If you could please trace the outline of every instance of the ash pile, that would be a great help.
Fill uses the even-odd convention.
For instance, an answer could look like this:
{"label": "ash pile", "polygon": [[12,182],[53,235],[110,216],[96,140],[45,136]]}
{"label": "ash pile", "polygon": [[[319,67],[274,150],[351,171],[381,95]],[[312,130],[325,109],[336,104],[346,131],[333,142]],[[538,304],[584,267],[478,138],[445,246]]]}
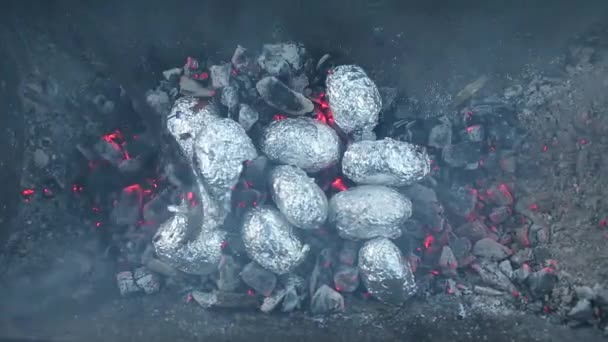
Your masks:
{"label": "ash pile", "polygon": [[[314,60],[299,43],[266,44],[256,53],[239,46],[229,62],[219,63],[189,56],[184,66],[165,71],[158,87],[148,92],[147,101],[162,119],[168,143],[156,162],[154,179],[125,188],[114,202],[113,224],[130,227],[114,238],[122,269],[116,279],[122,296],[172,290],[206,308],[258,309],[264,312],[301,310],[321,314],[347,311],[345,302],[374,299],[389,305],[402,305],[415,296],[444,294],[462,297],[464,316],[469,308],[498,312],[520,309],[547,313],[558,309],[553,296],[558,281],[555,262],[545,251],[551,235],[544,218],[542,199],[514,196],[517,164],[514,152],[524,136],[518,128],[513,94],[480,98],[475,95],[488,79],[480,78],[458,94],[449,113],[439,116],[420,114],[415,102],[389,87],[378,87],[361,66],[341,64],[328,54]],[[132,164],[122,141],[116,135],[106,140],[108,152],[116,155],[114,163],[124,170]]]}

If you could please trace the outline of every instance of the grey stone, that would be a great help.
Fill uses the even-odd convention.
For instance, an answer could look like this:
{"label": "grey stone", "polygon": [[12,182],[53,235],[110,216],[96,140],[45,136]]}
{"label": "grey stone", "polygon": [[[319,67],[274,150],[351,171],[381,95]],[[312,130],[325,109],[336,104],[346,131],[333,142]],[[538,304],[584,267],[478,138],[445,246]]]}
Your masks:
{"label": "grey stone", "polygon": [[164,116],[170,112],[171,108],[171,102],[169,96],[166,92],[159,89],[154,90],[149,90],[146,94],[146,101],[150,107],[154,110],[156,114]]}
{"label": "grey stone", "polygon": [[135,225],[140,219],[140,205],[143,200],[143,189],[138,186],[130,186],[123,189],[116,205],[112,210],[111,217],[113,222],[118,225]]}
{"label": "grey stone", "polygon": [[473,254],[476,256],[496,261],[504,260],[510,256],[512,252],[505,246],[495,241],[490,238],[483,238],[475,243],[473,250]]}
{"label": "grey stone", "polygon": [[142,289],[146,294],[152,294],[158,292],[160,289],[160,277],[156,274],[144,267],[141,267],[136,269],[134,273],[134,277],[136,285]]}
{"label": "grey stone", "polygon": [[39,168],[43,168],[47,166],[50,160],[49,156],[41,149],[36,149],[33,155],[33,159],[35,166]]}
{"label": "grey stone", "polygon": [[214,65],[209,68],[212,87],[217,89],[225,87],[229,85],[232,68],[230,63],[219,65]]}
{"label": "grey stone", "polygon": [[314,104],[308,99],[301,94],[296,92],[291,89],[284,83],[277,78],[272,76],[268,76],[260,80],[256,85],[256,89],[267,104],[275,108],[288,114],[297,115],[303,115],[312,112],[314,109]]}
{"label": "grey stone", "polygon": [[251,262],[245,266],[241,272],[241,278],[246,284],[257,292],[265,296],[267,296],[271,294],[275,287],[277,282],[277,278],[275,274],[263,268],[254,262]]}
{"label": "grey stone", "polygon": [[334,313],[337,312],[343,312],[345,308],[344,304],[344,300],[341,294],[337,292],[328,286],[324,285],[317,290],[312,298],[311,303],[311,311],[314,315]]}
{"label": "grey stone", "polygon": [[334,273],[333,277],[334,285],[335,289],[339,292],[343,292],[350,293],[355,291],[358,287],[360,282],[358,268],[351,266],[341,265]]}
{"label": "grey stone", "polygon": [[429,134],[428,145],[432,147],[439,148],[443,148],[449,145],[451,145],[452,141],[452,129],[450,125],[445,123],[437,125],[432,128]]}
{"label": "grey stone", "polygon": [[309,81],[307,75],[303,73],[297,75],[293,77],[289,80],[289,87],[294,91],[298,93],[304,93],[305,89],[309,86]]}
{"label": "grey stone", "polygon": [[239,45],[238,45],[233,54],[232,59],[231,57],[231,62],[233,66],[236,70],[241,71],[248,69],[250,66],[251,60],[247,49]]}
{"label": "grey stone", "polygon": [[264,298],[263,302],[260,308],[261,311],[265,313],[269,313],[273,311],[281,302],[284,298],[286,294],[287,291],[284,289],[278,289],[280,290],[274,292],[273,294],[269,296]]}
{"label": "grey stone", "polygon": [[285,312],[291,312],[299,308],[300,308],[302,299],[300,295],[298,294],[296,289],[292,287],[286,289],[286,292],[283,299],[282,311]]}
{"label": "grey stone", "polygon": [[240,273],[241,271],[241,265],[235,261],[233,257],[229,255],[223,255],[220,260],[218,267],[219,271],[219,275],[216,284],[220,291],[224,291],[231,292],[237,290],[241,283]]}
{"label": "grey stone", "polygon": [[120,292],[121,296],[127,296],[139,292],[140,288],[136,284],[133,275],[131,271],[124,271],[117,274],[116,277],[117,285]]}
{"label": "grey stone", "polygon": [[256,296],[245,293],[240,293],[217,291],[206,292],[198,291],[192,291],[191,294],[193,299],[204,308],[211,308],[213,307],[229,309],[252,309],[260,307]]}
{"label": "grey stone", "polygon": [[259,113],[252,108],[246,104],[241,104],[239,110],[238,121],[241,126],[246,130],[244,131],[249,131],[254,124],[258,121],[259,117]]}

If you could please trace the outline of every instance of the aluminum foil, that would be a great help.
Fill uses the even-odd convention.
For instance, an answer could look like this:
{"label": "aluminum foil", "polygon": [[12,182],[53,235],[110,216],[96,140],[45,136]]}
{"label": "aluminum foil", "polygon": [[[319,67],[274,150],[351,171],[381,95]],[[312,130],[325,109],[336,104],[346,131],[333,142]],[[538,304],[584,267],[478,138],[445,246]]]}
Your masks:
{"label": "aluminum foil", "polygon": [[328,219],[331,224],[335,226],[339,234],[343,238],[353,240],[365,240],[377,237],[396,238],[401,235],[401,226],[412,215],[412,204],[410,200],[395,190],[384,186],[366,185],[352,188],[335,194],[329,201],[329,212]]}
{"label": "aluminum foil", "polygon": [[[209,274],[216,270],[221,256],[222,244],[224,242],[226,233],[220,230],[205,230],[200,227],[196,228],[189,225],[189,216],[186,209],[177,213],[170,219],[162,224],[157,231],[153,241],[156,254],[159,259],[176,268],[184,272],[191,274]],[[191,232],[196,229],[199,232]],[[195,238],[190,239],[191,235]]]}
{"label": "aluminum foil", "polygon": [[296,167],[288,165],[282,165],[274,168],[270,173],[270,190],[272,197],[278,208],[288,221],[293,225],[299,228],[306,229],[313,229],[317,228],[327,220],[328,202],[325,194],[315,182],[314,179],[310,178],[304,171]]}
{"label": "aluminum foil", "polygon": [[293,228],[277,209],[267,206],[250,209],[244,216],[242,231],[242,238],[246,251],[250,258],[266,269],[279,275],[285,274],[291,271],[301,263],[309,252],[309,246],[302,243],[294,233]]}
{"label": "aluminum foil", "polygon": [[340,155],[340,141],[335,131],[324,123],[308,118],[287,119],[279,120],[272,122],[266,129],[262,138],[261,149],[266,156],[273,161],[285,164],[297,166],[307,172],[316,172],[334,165],[338,162]]}
{"label": "aluminum foil", "polygon": [[387,138],[376,141],[361,141],[350,145],[343,156],[342,165],[343,174],[358,184],[370,184],[396,186],[402,186],[410,184],[421,179],[430,173],[431,168],[429,156],[424,148],[405,142],[398,141],[391,138]]}
{"label": "aluminum foil", "polygon": [[334,68],[327,78],[326,84],[330,107],[336,124],[346,133],[364,129],[371,130],[377,125],[379,118],[379,114],[382,108],[382,102],[380,94],[377,87],[361,67],[354,65],[342,65]]}
{"label": "aluminum foil", "polygon": [[198,133],[207,117],[210,116],[214,117],[219,116],[219,110],[213,102],[206,103],[194,97],[186,96],[176,100],[167,119],[167,129],[177,142],[185,156],[190,160],[193,158],[193,144]]}
{"label": "aluminum foil", "polygon": [[385,238],[376,238],[365,243],[359,252],[359,260],[358,264],[361,278],[369,293],[381,301],[387,304],[399,305],[415,294],[417,288],[414,276],[411,270],[409,263],[402,255],[398,247],[389,240]]}

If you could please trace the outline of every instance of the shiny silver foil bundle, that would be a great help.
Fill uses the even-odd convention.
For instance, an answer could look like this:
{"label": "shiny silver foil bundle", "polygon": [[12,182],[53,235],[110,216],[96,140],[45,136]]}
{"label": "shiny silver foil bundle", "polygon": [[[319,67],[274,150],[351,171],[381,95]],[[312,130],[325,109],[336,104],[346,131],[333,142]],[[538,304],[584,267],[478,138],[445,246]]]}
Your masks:
{"label": "shiny silver foil bundle", "polygon": [[388,138],[376,141],[362,141],[351,144],[347,149],[342,160],[342,169],[345,176],[359,184],[370,184],[394,186],[404,186],[419,180],[428,175],[431,169],[429,156],[424,148],[404,142]]}
{"label": "shiny silver foil bundle", "polygon": [[194,151],[197,161],[197,174],[201,177],[206,188],[215,199],[222,203],[229,201],[232,187],[237,183],[243,167],[243,162],[257,157],[257,152],[251,140],[242,126],[232,119],[212,116],[207,116],[206,120],[203,121],[194,142]]}
{"label": "shiny silver foil bundle", "polygon": [[198,133],[207,117],[211,116],[215,117],[219,116],[219,110],[213,102],[206,102],[191,96],[185,96],[176,100],[167,119],[167,129],[177,142],[185,156],[190,160],[193,158],[193,144]]}
{"label": "shiny silver foil bundle", "polygon": [[344,132],[348,133],[358,130],[371,130],[377,125],[379,118],[379,114],[382,108],[382,102],[380,94],[375,84],[367,75],[361,67],[354,65],[342,65],[334,68],[328,76],[326,81],[329,104],[332,111],[335,122]]}
{"label": "shiny silver foil bundle", "polygon": [[216,270],[221,256],[222,247],[225,237],[226,232],[219,230],[205,230],[200,227],[190,227],[187,210],[183,208],[173,216],[173,217],[162,224],[157,231],[153,241],[156,254],[159,259],[176,268],[186,273],[193,274],[209,274]]}
{"label": "shiny silver foil bundle", "polygon": [[308,118],[286,118],[288,119],[279,120],[272,122],[266,129],[262,140],[261,149],[268,158],[274,161],[285,164],[297,166],[307,172],[316,172],[326,168],[332,166],[338,162],[340,155],[340,141],[335,131],[324,123]]}
{"label": "shiny silver foil bundle", "polygon": [[303,261],[309,250],[309,246],[303,244],[294,233],[294,229],[284,217],[277,209],[267,206],[250,209],[244,216],[242,231],[242,238],[246,251],[250,258],[266,269],[278,275],[286,274],[291,271]]}
{"label": "shiny silver foil bundle", "polygon": [[359,253],[358,265],[361,278],[369,293],[381,301],[387,304],[399,305],[415,294],[417,288],[414,276],[408,261],[402,256],[401,252],[397,246],[389,240],[385,238],[376,238],[365,243]]}
{"label": "shiny silver foil bundle", "polygon": [[377,237],[396,238],[401,235],[401,226],[412,215],[412,204],[410,200],[395,190],[384,186],[366,185],[352,188],[335,194],[329,201],[329,212],[328,219],[331,224],[335,226],[339,234],[343,238],[353,240],[365,240]]}
{"label": "shiny silver foil bundle", "polygon": [[311,178],[302,170],[294,166],[286,165],[282,165],[274,168],[270,173],[270,191],[273,199],[280,211],[290,223],[296,227],[304,229],[316,229],[326,221],[328,209],[328,202],[325,194],[312,178]]}

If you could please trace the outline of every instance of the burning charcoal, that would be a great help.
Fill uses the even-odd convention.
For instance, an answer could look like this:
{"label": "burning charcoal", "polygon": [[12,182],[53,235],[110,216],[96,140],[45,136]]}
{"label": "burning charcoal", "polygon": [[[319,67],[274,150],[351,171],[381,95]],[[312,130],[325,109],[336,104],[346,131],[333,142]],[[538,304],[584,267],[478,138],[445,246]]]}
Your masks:
{"label": "burning charcoal", "polygon": [[485,132],[483,126],[476,124],[478,125],[473,125],[466,127],[466,135],[467,139],[471,142],[481,142],[484,140],[485,136]]}
{"label": "burning charcoal", "polygon": [[359,260],[358,262],[361,278],[369,293],[383,302],[389,304],[397,305],[404,302],[415,293],[417,288],[415,280],[408,261],[404,259],[399,249],[389,240],[385,238],[376,238],[376,239],[366,242],[359,252]]}
{"label": "burning charcoal", "polygon": [[158,292],[160,289],[160,280],[159,276],[151,272],[146,267],[141,267],[136,269],[134,273],[134,277],[136,285],[140,288],[147,294],[152,294]]}
{"label": "burning charcoal", "polygon": [[552,268],[544,268],[539,271],[533,273],[527,278],[527,283],[534,298],[540,299],[547,294],[551,293],[551,292],[557,283],[558,278],[555,272]]}
{"label": "burning charcoal", "polygon": [[231,57],[231,62],[233,66],[236,70],[241,71],[247,70],[250,66],[251,60],[251,58],[247,49],[239,45],[238,45],[233,54],[232,59]]}
{"label": "burning charcoal", "polygon": [[363,141],[351,144],[343,155],[342,166],[343,173],[350,179],[359,184],[368,184],[396,186],[402,186],[410,184],[423,178],[430,173],[430,160],[426,151],[422,148],[405,142],[401,142],[390,138],[386,138],[378,141]]}
{"label": "burning charcoal", "polygon": [[513,269],[510,261],[509,260],[505,260],[499,263],[499,268],[503,274],[505,274],[508,278],[512,279],[513,277]]}
{"label": "burning charcoal", "polygon": [[463,186],[453,186],[447,191],[440,191],[439,194],[442,198],[444,205],[452,214],[465,218],[473,218],[477,203],[477,191]]}
{"label": "burning charcoal", "polygon": [[261,311],[265,313],[269,313],[271,312],[279,305],[286,295],[287,290],[283,289],[279,289],[281,290],[276,291],[271,295],[267,297],[265,297],[262,304],[260,308]]}
{"label": "burning charcoal", "polygon": [[136,285],[131,271],[125,271],[117,274],[116,277],[117,283],[121,296],[127,296],[131,294],[139,292],[140,288]]}
{"label": "burning charcoal", "polygon": [[269,159],[280,163],[297,166],[307,172],[316,172],[330,167],[337,163],[340,156],[340,141],[335,131],[328,126],[316,120],[305,118],[289,119],[274,121],[267,127],[263,137],[261,149]]}
{"label": "burning charcoal", "polygon": [[220,261],[218,266],[219,272],[219,276],[216,283],[217,287],[220,291],[231,292],[237,290],[241,283],[240,278],[241,265],[235,261],[233,257],[229,255],[223,255]]}
{"label": "burning charcoal", "polygon": [[112,211],[111,217],[114,223],[118,225],[135,225],[139,220],[141,207],[143,200],[143,190],[140,185],[135,184],[124,188],[116,205]]}
{"label": "burning charcoal", "polygon": [[327,314],[332,313],[339,312],[343,312],[345,308],[344,304],[344,300],[341,294],[326,285],[322,285],[316,292],[312,298],[311,303],[311,311],[313,315]]}
{"label": "burning charcoal", "polygon": [[242,173],[242,178],[251,184],[254,188],[263,190],[265,191],[267,187],[266,185],[268,166],[269,163],[267,158],[263,155],[259,155],[259,156],[252,160],[245,162],[245,167]]}
{"label": "burning charcoal", "polygon": [[240,274],[241,277],[246,284],[257,292],[265,296],[270,295],[275,288],[277,281],[276,275],[269,271],[263,268],[254,262],[250,262],[245,266]]}
{"label": "burning charcoal", "polygon": [[198,173],[204,181],[205,186],[213,197],[226,205],[230,205],[230,196],[232,189],[237,183],[242,170],[244,161],[256,158],[257,152],[251,140],[245,131],[238,123],[231,119],[208,116],[201,126],[194,143],[194,151],[197,159]]}
{"label": "burning charcoal", "polygon": [[330,105],[336,125],[346,133],[365,128],[372,129],[378,124],[379,114],[382,108],[382,102],[379,91],[374,83],[367,75],[361,67],[353,65],[344,65],[333,68],[327,78],[327,93]]}
{"label": "burning charcoal", "polygon": [[458,267],[458,263],[456,258],[452,250],[449,246],[443,246],[439,261],[439,265],[442,269],[442,273],[450,275],[455,275],[456,273],[455,271]]}
{"label": "burning charcoal", "polygon": [[185,76],[181,76],[179,84],[181,94],[186,96],[199,97],[213,97],[215,94],[215,90],[203,87],[200,83],[184,75]]}
{"label": "burning charcoal", "polygon": [[506,184],[497,184],[487,189],[486,194],[488,199],[493,203],[500,206],[511,206],[514,202],[514,200],[510,190]]}
{"label": "burning charcoal", "polygon": [[239,98],[238,89],[233,86],[225,86],[221,92],[221,96],[220,100],[223,105],[227,107],[230,113],[234,113],[239,105]]}
{"label": "burning charcoal", "polygon": [[245,131],[249,131],[254,124],[258,121],[259,117],[259,113],[246,104],[241,104],[239,110],[238,121],[245,130]]}
{"label": "burning charcoal", "polygon": [[193,291],[191,293],[193,299],[205,309],[216,307],[216,308],[235,309],[250,309],[257,308],[259,305],[257,298],[246,293],[239,293],[216,291],[209,292]]}
{"label": "burning charcoal", "polygon": [[473,250],[473,254],[479,257],[497,261],[503,260],[509,257],[512,253],[510,249],[499,243],[495,241],[490,238],[483,238],[475,243]]}
{"label": "burning charcoal", "polygon": [[594,310],[591,304],[591,301],[587,299],[581,299],[576,304],[567,314],[568,318],[582,322],[587,322],[591,321],[595,318],[594,314]]}
{"label": "burning charcoal", "polygon": [[230,63],[219,65],[214,65],[209,68],[210,76],[212,87],[217,89],[225,87],[229,85],[232,68]]}
{"label": "burning charcoal", "polygon": [[117,146],[114,142],[109,139],[104,139],[97,142],[93,147],[95,151],[99,156],[113,165],[118,166],[120,162],[124,160],[124,153],[121,148]]}
{"label": "burning charcoal", "polygon": [[258,60],[259,66],[273,76],[286,76],[295,71],[300,71],[304,65],[304,58],[306,51],[302,45],[290,43],[284,43],[282,44],[265,44],[263,47],[262,52]]}
{"label": "burning charcoal", "polygon": [[379,91],[382,102],[382,112],[386,113],[387,112],[391,110],[394,106],[398,95],[398,91],[396,88],[390,87],[381,87],[377,90]]}
{"label": "burning charcoal", "polygon": [[519,283],[524,283],[529,277],[531,273],[530,267],[525,264],[522,267],[514,271],[513,272],[513,279]]}
{"label": "burning charcoal", "polygon": [[489,215],[489,219],[495,224],[499,224],[503,222],[509,218],[511,214],[512,211],[511,211],[510,207],[504,206],[500,206],[502,207],[496,207],[492,209]]}
{"label": "burning charcoal", "polygon": [[329,222],[334,225],[342,238],[354,240],[369,239],[376,237],[396,238],[401,235],[401,226],[411,216],[412,206],[411,201],[395,190],[383,186],[367,185],[353,188],[335,194],[331,199],[329,205]]}
{"label": "burning charcoal", "polygon": [[208,116],[219,116],[219,111],[213,102],[201,106],[199,100],[193,97],[183,97],[177,99],[171,110],[170,114],[167,118],[167,128],[170,133],[178,144],[186,157],[190,160],[193,156],[193,143],[196,136],[202,127],[204,122]]}
{"label": "burning charcoal", "polygon": [[443,209],[442,205],[438,200],[435,191],[432,189],[419,184],[412,184],[412,185],[400,191],[412,201],[413,211],[413,217],[418,219],[425,224],[429,226],[434,230],[441,230],[444,224]]}
{"label": "burning charcoal", "polygon": [[350,266],[354,266],[356,261],[359,248],[358,243],[348,240],[344,240],[343,245],[338,255],[338,261],[343,265]]}
{"label": "burning charcoal", "polygon": [[337,291],[340,292],[352,293],[358,288],[359,284],[359,272],[357,267],[347,266],[341,265],[336,271],[333,276],[334,286]]}
{"label": "burning charcoal", "polygon": [[253,208],[245,214],[243,221],[242,236],[248,256],[266,269],[279,275],[290,272],[302,262],[308,253],[309,245],[303,245],[294,233],[293,228],[278,210],[271,207],[263,206],[265,207]]}
{"label": "burning charcoal", "polygon": [[475,264],[471,267],[480,275],[482,281],[487,284],[510,293],[517,290],[511,282],[507,276],[502,273],[495,262],[483,261],[479,264]]}
{"label": "burning charcoal", "polygon": [[294,115],[303,115],[312,112],[314,109],[314,104],[308,99],[301,94],[292,90],[285,84],[277,78],[272,76],[268,76],[260,80],[256,85],[256,89],[267,104],[283,112]]}
{"label": "burning charcoal", "polygon": [[225,232],[218,230],[206,230],[202,229],[194,239],[189,241],[188,213],[178,212],[170,219],[162,224],[159,228],[153,240],[156,253],[159,259],[184,272],[192,274],[207,274],[213,272],[216,268],[221,256],[221,247],[226,235]]}
{"label": "burning charcoal", "polygon": [[443,160],[449,165],[453,167],[459,168],[464,167],[478,163],[481,157],[481,151],[479,143],[467,142],[460,142],[460,143],[449,145],[443,148],[442,155]]}
{"label": "burning charcoal", "polygon": [[272,197],[278,208],[288,221],[295,226],[304,229],[315,229],[322,225],[327,219],[328,202],[324,192],[319,188],[314,179],[308,177],[305,172],[296,167],[287,165],[275,167],[270,174],[270,190]]}
{"label": "burning charcoal", "polygon": [[476,242],[481,239],[489,237],[489,228],[480,220],[473,220],[475,221],[465,223],[456,229],[456,234],[462,237],[465,237],[469,239],[474,242]]}
{"label": "burning charcoal", "polygon": [[432,147],[439,148],[443,148],[452,144],[452,129],[450,125],[445,123],[442,123],[432,128],[429,135],[428,145]]}

